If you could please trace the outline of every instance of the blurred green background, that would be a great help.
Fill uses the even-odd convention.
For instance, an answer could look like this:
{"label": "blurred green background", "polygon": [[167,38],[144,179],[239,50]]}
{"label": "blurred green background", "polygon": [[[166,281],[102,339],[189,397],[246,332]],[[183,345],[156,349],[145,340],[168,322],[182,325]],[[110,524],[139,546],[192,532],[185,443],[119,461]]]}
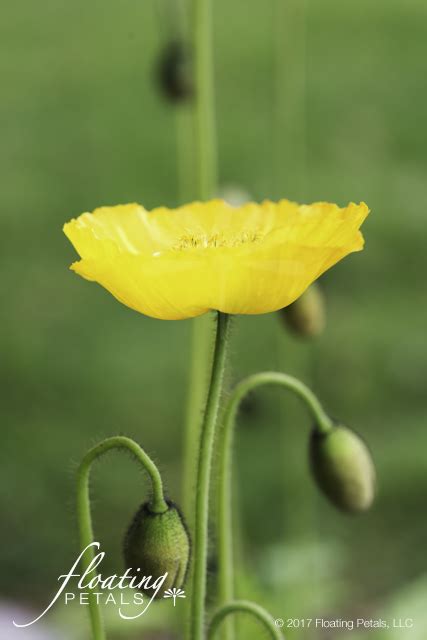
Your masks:
{"label": "blurred green background", "polygon": [[[297,401],[267,389],[251,398],[240,418],[236,447],[242,564],[240,596],[255,597],[277,617],[377,617],[386,612],[401,617],[418,616],[410,638],[425,638],[426,558],[426,453],[427,305],[425,301],[427,128],[425,123],[427,6],[424,0],[307,1],[307,90],[304,121],[306,145],[301,153],[300,70],[294,58],[292,12],[283,30],[290,71],[284,95],[283,189],[275,177],[275,43],[277,24],[273,2],[215,1],[214,24],[220,186],[237,185],[257,200],[278,195],[298,200],[366,201],[373,211],[364,227],[366,250],[349,257],[321,279],[328,306],[328,328],[316,342],[304,342],[286,333],[276,315],[235,319],[230,384],[247,374],[271,367],[298,375],[316,390],[329,412],[357,430],[369,441],[378,467],[379,495],[374,509],[360,519],[337,514],[317,493],[307,470],[308,417]],[[148,207],[178,202],[175,112],[158,91],[153,75],[159,52],[175,34],[167,3],[130,0],[13,2],[4,0],[0,27],[1,217],[1,404],[3,428],[0,471],[1,547],[0,587],[3,598],[40,608],[54,592],[58,574],[70,566],[77,549],[73,485],[76,465],[87,448],[100,438],[120,432],[137,438],[159,463],[172,498],[180,500],[183,429],[191,322],[157,322],[123,307],[99,287],[84,282],[67,270],[76,255],[60,229],[66,220],[98,205],[139,201]],[[124,529],[145,494],[145,483],[126,456],[116,455],[95,470],[93,488],[96,531],[116,568]],[[329,638],[327,632],[287,631],[288,637]],[[86,614],[80,607],[75,614],[86,634]],[[393,639],[402,633],[390,630],[374,637]],[[305,155],[305,181],[301,180],[301,156]]]}

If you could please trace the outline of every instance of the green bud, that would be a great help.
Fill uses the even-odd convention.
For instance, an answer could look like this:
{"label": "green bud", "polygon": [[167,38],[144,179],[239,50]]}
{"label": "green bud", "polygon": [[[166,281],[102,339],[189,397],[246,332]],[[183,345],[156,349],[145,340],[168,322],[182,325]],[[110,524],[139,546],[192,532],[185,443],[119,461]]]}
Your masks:
{"label": "green bud", "polygon": [[376,485],[374,464],[368,448],[363,441],[355,432],[344,426],[339,425],[324,434],[314,430],[312,434],[310,446],[310,460],[314,477],[320,489],[335,506],[344,511],[351,512],[365,511],[370,507],[374,499]]}
{"label": "green bud", "polygon": [[181,588],[185,582],[190,554],[190,541],[186,526],[179,510],[172,502],[168,501],[168,510],[162,513],[153,513],[150,509],[150,504],[146,503],[142,505],[136,514],[126,534],[124,542],[124,555],[126,568],[140,569],[141,575],[151,576],[155,579],[167,573],[167,577],[164,583],[164,589]]}
{"label": "green bud", "polygon": [[281,314],[288,328],[301,337],[308,338],[319,336],[324,330],[326,322],[326,313],[324,297],[322,291],[316,283],[313,283],[295,302],[281,310]]}

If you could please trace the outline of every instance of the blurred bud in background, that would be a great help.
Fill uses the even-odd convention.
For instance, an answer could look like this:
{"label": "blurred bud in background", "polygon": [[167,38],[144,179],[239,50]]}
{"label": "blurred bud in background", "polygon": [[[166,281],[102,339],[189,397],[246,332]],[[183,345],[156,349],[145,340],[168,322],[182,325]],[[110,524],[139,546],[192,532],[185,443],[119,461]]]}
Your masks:
{"label": "blurred bud in background", "polygon": [[322,291],[317,283],[313,283],[297,300],[290,305],[279,311],[281,317],[288,328],[295,334],[303,338],[313,338],[319,336],[324,330],[326,323],[326,308],[324,296]]}
{"label": "blurred bud in background", "polygon": [[325,434],[313,429],[310,445],[310,459],[312,471],[318,487],[335,506],[346,512],[358,512],[367,510],[372,504],[375,496],[376,481],[374,464],[370,453],[365,443],[355,432],[344,426],[340,425],[334,427]]}
{"label": "blurred bud in background", "polygon": [[156,80],[163,96],[171,102],[175,103],[184,101],[189,99],[193,96],[194,89],[191,72],[190,55],[187,47],[182,41],[176,40],[166,44],[159,56],[156,71]]}
{"label": "blurred bud in background", "polygon": [[[181,588],[185,582],[190,556],[190,542],[188,532],[182,516],[177,507],[172,503],[168,501],[168,510],[162,513],[152,513],[149,503],[143,504],[136,514],[126,534],[124,542],[124,556],[126,568],[140,569],[142,575],[151,576],[155,579],[167,573],[169,573],[164,583],[164,589]],[[158,597],[163,597],[159,592]]]}
{"label": "blurred bud in background", "polygon": [[232,206],[236,207],[244,204],[247,202],[251,201],[251,197],[250,193],[243,188],[238,185],[227,184],[220,187],[217,193],[217,197],[222,199],[227,202]]}

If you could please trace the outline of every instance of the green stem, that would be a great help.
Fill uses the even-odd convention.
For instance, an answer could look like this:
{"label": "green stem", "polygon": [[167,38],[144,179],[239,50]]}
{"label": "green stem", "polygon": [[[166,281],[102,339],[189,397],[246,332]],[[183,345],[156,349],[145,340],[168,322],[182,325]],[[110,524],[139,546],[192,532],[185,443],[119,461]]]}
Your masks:
{"label": "green stem", "polygon": [[[99,457],[112,449],[127,449],[136,457],[150,477],[153,493],[151,503],[151,510],[156,513],[164,513],[168,508],[164,496],[161,476],[155,464],[139,445],[127,437],[115,436],[105,440],[88,451],[84,457],[78,469],[77,476],[77,512],[79,532],[79,540],[81,552],[87,548],[94,540],[90,503],[89,486],[89,481],[92,463]],[[92,593],[89,594],[89,608],[93,640],[105,640],[105,633],[100,609]],[[81,562],[83,571],[87,570],[95,556],[94,550],[91,546],[84,555]]]}
{"label": "green stem", "polygon": [[[216,139],[214,92],[214,83],[211,18],[211,0],[192,0],[193,64],[195,95],[193,104],[194,126],[194,149],[195,155],[193,169],[197,167],[196,198],[203,200],[211,198],[216,190]],[[187,515],[193,512],[195,481],[194,461],[197,454],[200,434],[201,412],[207,392],[209,359],[211,347],[209,321],[208,315],[192,320],[192,350],[186,423],[185,447],[184,496],[184,505]],[[188,141],[186,147],[188,152],[189,146]]]}
{"label": "green stem", "polygon": [[[181,206],[194,198],[194,183],[195,175],[194,152],[194,134],[192,106],[193,98],[189,96],[181,101],[177,102],[175,109],[175,118],[177,162],[178,202]],[[190,35],[190,29],[188,11],[188,2],[185,0],[179,0],[173,3],[175,10],[175,14],[173,18],[175,22],[174,28],[178,30],[181,35],[181,39],[185,47],[185,54],[188,54],[187,48]]]}
{"label": "green stem", "polygon": [[[308,387],[298,380],[286,374],[275,372],[263,372],[251,376],[240,382],[235,388],[229,398],[225,408],[223,426],[219,436],[218,453],[219,468],[218,475],[218,546],[219,580],[218,587],[220,604],[224,604],[233,598],[234,584],[233,561],[231,495],[232,471],[231,467],[233,435],[238,408],[242,400],[249,392],[262,385],[278,385],[292,391],[302,399],[315,421],[316,427],[319,431],[325,433],[333,427],[331,420],[324,411],[320,403]],[[231,625],[227,625],[225,636],[226,640],[233,640],[233,630]]]}
{"label": "green stem", "polygon": [[215,612],[210,624],[208,634],[208,640],[212,640],[219,626],[224,619],[229,616],[238,613],[248,613],[254,617],[265,627],[269,634],[269,636],[275,640],[283,640],[283,635],[270,614],[262,607],[252,602],[241,600],[236,600],[224,605]]}
{"label": "green stem", "polygon": [[215,190],[216,184],[216,146],[214,88],[213,56],[211,19],[212,9],[212,0],[193,0],[194,58],[195,92],[195,110],[196,156],[199,173],[198,178],[198,196],[202,201],[211,198]]}
{"label": "green stem", "polygon": [[192,140],[193,132],[192,119],[189,105],[185,103],[179,104],[175,107],[176,133],[177,165],[178,199],[178,204],[182,205],[194,198],[194,157],[192,153]]}
{"label": "green stem", "polygon": [[287,193],[300,200],[304,196],[306,177],[306,8],[306,0],[274,0],[274,76],[275,82],[273,103],[274,107],[273,121],[274,125],[274,191],[278,200],[292,188],[295,195]]}
{"label": "green stem", "polygon": [[215,343],[209,389],[201,434],[197,478],[194,547],[193,581],[191,596],[191,607],[190,634],[191,640],[203,640],[204,634],[206,587],[208,544],[208,525],[210,481],[215,434],[226,359],[226,350],[229,326],[229,316],[217,311],[217,319]]}
{"label": "green stem", "polygon": [[206,400],[209,371],[209,365],[212,352],[212,342],[211,319],[208,313],[192,320],[191,357],[185,435],[184,458],[183,506],[191,532],[193,532],[193,521],[197,466],[195,462],[197,458],[199,449],[200,429],[202,417],[203,404]]}

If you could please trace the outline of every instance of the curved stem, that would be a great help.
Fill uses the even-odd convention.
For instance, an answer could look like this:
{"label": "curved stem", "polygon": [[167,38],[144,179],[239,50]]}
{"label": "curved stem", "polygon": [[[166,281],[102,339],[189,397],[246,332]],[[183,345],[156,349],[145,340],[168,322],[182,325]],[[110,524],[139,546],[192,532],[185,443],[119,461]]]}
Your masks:
{"label": "curved stem", "polygon": [[[218,547],[219,579],[218,587],[220,604],[225,603],[232,599],[234,587],[231,498],[231,467],[233,432],[238,408],[242,400],[249,392],[262,385],[278,385],[292,391],[302,399],[315,421],[316,427],[319,431],[324,433],[330,430],[333,425],[331,420],[327,415],[316,397],[307,386],[295,378],[286,374],[275,372],[263,372],[251,376],[242,381],[236,386],[228,400],[224,413],[223,428],[219,436],[218,455],[219,464],[218,483]],[[231,625],[227,625],[225,637],[229,640],[233,638],[233,630]]]}
{"label": "curved stem", "polygon": [[191,596],[191,607],[190,636],[192,640],[202,640],[204,636],[205,608],[208,545],[208,526],[210,481],[215,434],[226,358],[226,349],[229,325],[229,316],[218,311],[217,320],[215,343],[209,389],[201,434],[197,476],[197,484],[195,522],[193,580]]}
{"label": "curved stem", "polygon": [[[88,451],[84,457],[78,469],[77,476],[77,512],[79,532],[79,540],[81,552],[92,543],[94,539],[90,504],[89,481],[92,463],[99,457],[110,450],[117,448],[129,450],[142,465],[149,475],[152,484],[153,494],[151,504],[152,511],[156,513],[162,513],[169,509],[164,498],[161,476],[155,464],[139,445],[129,438],[121,436],[115,436],[105,440]],[[92,593],[89,593],[89,608],[93,640],[105,640],[105,634],[100,609]],[[88,569],[95,556],[93,547],[90,547],[82,557],[82,570]]]}
{"label": "curved stem", "polygon": [[280,630],[276,625],[274,620],[270,614],[262,607],[252,602],[241,600],[236,600],[224,605],[215,612],[211,621],[208,632],[208,640],[211,640],[214,636],[219,626],[224,619],[229,616],[238,613],[248,613],[257,619],[266,629],[269,633],[270,637],[276,640],[283,640],[283,636]]}

